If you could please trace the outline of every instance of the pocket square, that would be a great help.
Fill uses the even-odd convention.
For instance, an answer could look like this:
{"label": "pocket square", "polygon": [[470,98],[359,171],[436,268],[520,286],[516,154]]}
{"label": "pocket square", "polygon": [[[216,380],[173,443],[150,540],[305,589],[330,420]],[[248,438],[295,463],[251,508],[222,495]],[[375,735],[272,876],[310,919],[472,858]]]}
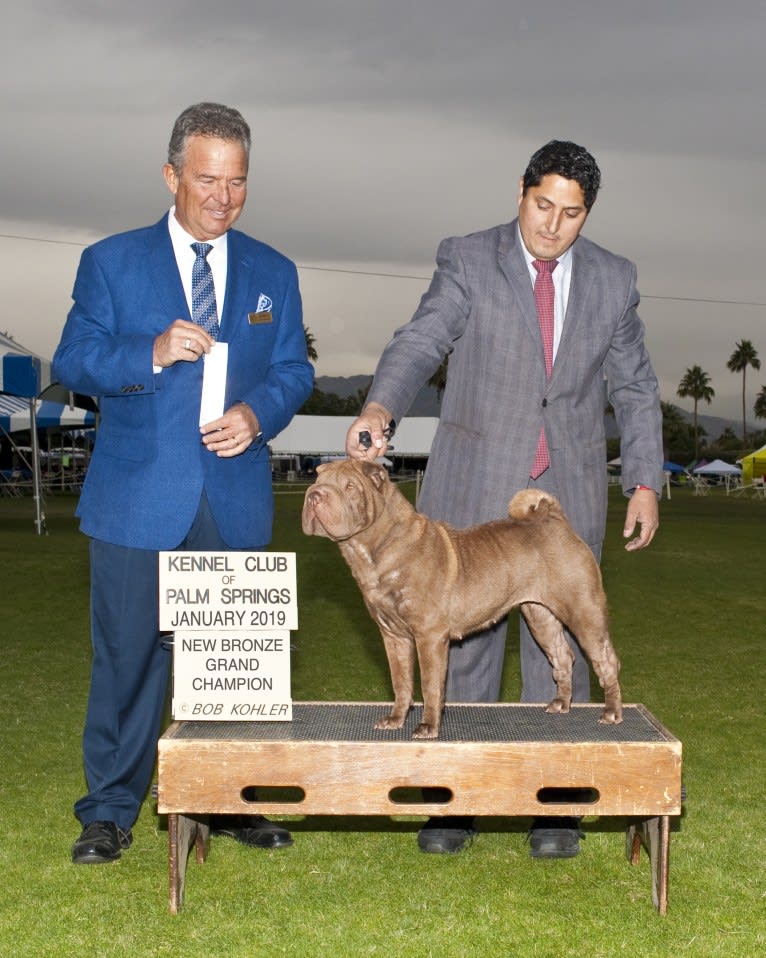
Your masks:
{"label": "pocket square", "polygon": [[272,322],[272,298],[262,293],[260,293],[255,311],[248,313],[248,320],[251,325],[267,323]]}

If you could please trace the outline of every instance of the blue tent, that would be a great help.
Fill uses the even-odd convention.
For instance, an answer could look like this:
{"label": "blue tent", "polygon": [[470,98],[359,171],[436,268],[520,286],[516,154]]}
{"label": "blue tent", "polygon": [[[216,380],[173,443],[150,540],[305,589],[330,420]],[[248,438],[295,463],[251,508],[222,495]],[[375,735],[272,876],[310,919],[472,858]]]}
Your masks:
{"label": "blue tent", "polygon": [[[37,399],[35,403],[34,418],[36,428],[49,428],[78,429],[96,427],[96,418],[94,412],[60,403]],[[31,399],[23,399],[17,396],[0,394],[0,430],[9,433],[31,430]]]}
{"label": "blue tent", "polygon": [[51,363],[36,355],[6,334],[0,332],[0,394],[7,394],[28,398],[37,398],[51,383]]}
{"label": "blue tent", "polygon": [[[0,398],[4,406],[0,410],[0,429],[8,434],[19,429],[29,429],[31,436],[35,510],[35,524],[38,534],[45,532],[45,521],[42,512],[42,501],[40,455],[37,434],[38,426],[62,425],[62,420],[69,416],[69,407],[58,403],[48,403],[38,398],[53,385],[50,361],[36,355],[6,334],[0,332]],[[80,409],[82,416],[74,425],[82,427],[87,424],[82,420],[90,415],[92,420],[86,425],[96,425],[93,416]],[[38,414],[46,417],[43,422],[38,421]]]}

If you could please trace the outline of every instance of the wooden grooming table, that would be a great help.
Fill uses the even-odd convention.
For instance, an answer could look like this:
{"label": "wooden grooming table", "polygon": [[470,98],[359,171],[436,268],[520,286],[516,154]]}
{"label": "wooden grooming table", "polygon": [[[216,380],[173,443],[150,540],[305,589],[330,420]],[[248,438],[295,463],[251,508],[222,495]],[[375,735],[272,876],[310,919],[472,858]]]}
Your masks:
{"label": "wooden grooming table", "polygon": [[[600,704],[575,705],[568,715],[548,715],[540,704],[447,705],[438,740],[418,741],[411,738],[423,708],[414,706],[402,731],[376,731],[374,721],[389,711],[389,703],[293,703],[292,722],[175,722],[159,740],[158,812],[169,816],[170,912],[177,913],[183,902],[187,857],[193,844],[199,864],[206,859],[209,841],[209,814],[343,815],[618,816],[628,818],[627,853],[630,863],[637,864],[642,843],[649,853],[653,903],[661,915],[667,909],[670,817],[681,815],[681,744],[641,705],[626,705],[622,725],[599,725]],[[436,803],[413,801],[412,789],[426,786],[449,788],[452,800]],[[262,800],[276,789],[289,789],[288,800]],[[256,802],[242,796],[254,787],[261,790]]]}

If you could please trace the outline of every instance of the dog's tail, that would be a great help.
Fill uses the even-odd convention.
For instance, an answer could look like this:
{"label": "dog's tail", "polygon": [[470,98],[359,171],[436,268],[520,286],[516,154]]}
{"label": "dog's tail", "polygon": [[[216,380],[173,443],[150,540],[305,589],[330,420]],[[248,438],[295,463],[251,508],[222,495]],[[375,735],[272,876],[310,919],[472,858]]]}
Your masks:
{"label": "dog's tail", "polygon": [[524,489],[515,494],[509,504],[508,513],[511,519],[520,520],[542,520],[550,517],[557,518],[563,518],[564,514],[558,499],[551,494],[538,489]]}

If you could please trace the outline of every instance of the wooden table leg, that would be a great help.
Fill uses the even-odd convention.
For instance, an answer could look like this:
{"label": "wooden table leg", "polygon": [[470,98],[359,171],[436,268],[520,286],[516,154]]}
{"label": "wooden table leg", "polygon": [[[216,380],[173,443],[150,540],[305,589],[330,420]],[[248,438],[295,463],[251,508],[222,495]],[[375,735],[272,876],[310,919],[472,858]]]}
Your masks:
{"label": "wooden table leg", "polygon": [[639,862],[641,843],[645,846],[649,854],[652,883],[652,897],[654,906],[662,916],[667,913],[670,834],[670,816],[659,816],[629,826],[627,833],[626,853],[631,864],[635,865]]}
{"label": "wooden table leg", "polygon": [[168,814],[168,850],[169,872],[169,909],[172,915],[177,914],[180,906],[180,900],[181,891],[179,886],[178,863],[178,814]]}
{"label": "wooden table leg", "polygon": [[202,863],[207,855],[209,839],[209,826],[182,814],[168,814],[169,845],[169,909],[171,914],[176,915],[183,904],[185,883],[185,876],[190,848],[195,845],[197,862]]}
{"label": "wooden table leg", "polygon": [[657,823],[656,860],[653,864],[653,897],[658,911],[662,916],[667,912],[668,896],[669,855],[670,841],[670,816],[661,816],[651,821]]}
{"label": "wooden table leg", "polygon": [[209,818],[205,816],[197,820],[197,826],[195,843],[196,861],[197,864],[203,864],[207,857],[209,851],[210,837],[210,831]]}

